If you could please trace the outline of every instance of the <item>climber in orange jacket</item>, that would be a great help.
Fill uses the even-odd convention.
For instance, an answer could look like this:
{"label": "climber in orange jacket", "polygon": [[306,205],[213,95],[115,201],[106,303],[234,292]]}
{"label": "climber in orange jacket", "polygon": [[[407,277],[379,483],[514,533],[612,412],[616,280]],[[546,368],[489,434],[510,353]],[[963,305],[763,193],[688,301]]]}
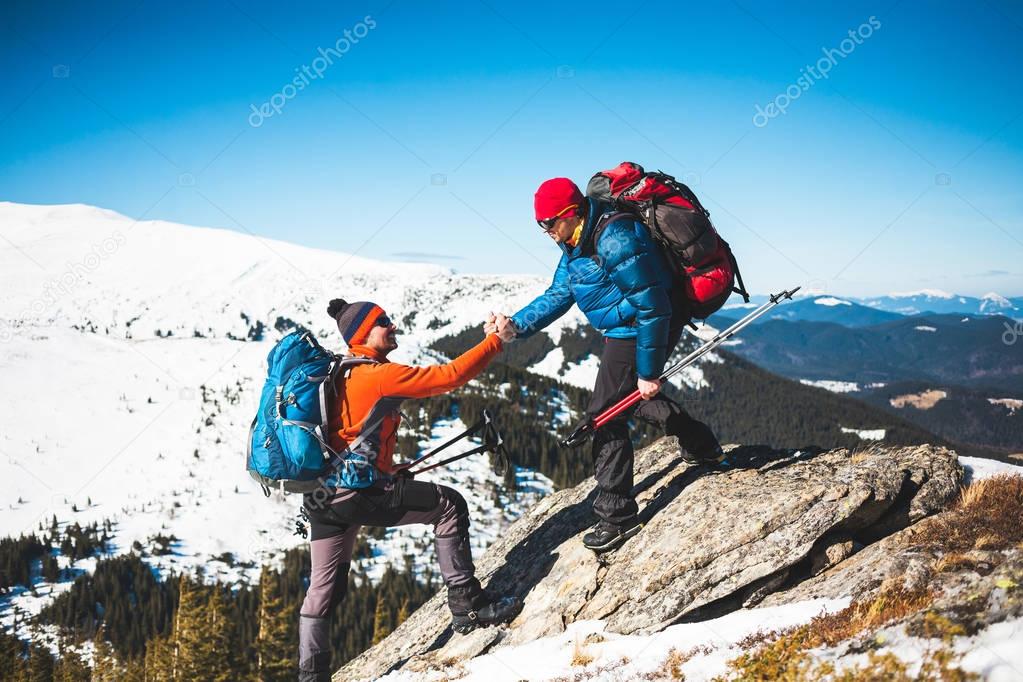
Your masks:
{"label": "climber in orange jacket", "polygon": [[448,364],[422,367],[388,362],[387,355],[398,347],[395,326],[382,308],[371,302],[348,303],[338,298],[330,302],[327,313],[335,320],[351,354],[372,361],[350,367],[328,420],[327,442],[337,451],[348,449],[366,461],[364,487],[333,487],[306,494],[303,504],[310,519],[311,565],[310,583],[300,613],[299,644],[300,682],[329,681],[329,616],[335,606],[344,598],[354,543],[361,525],[385,527],[413,524],[433,524],[438,562],[447,589],[453,629],[461,633],[511,620],[522,608],[521,600],[510,597],[498,598],[485,592],[476,577],[469,541],[469,514],[465,499],[453,488],[416,480],[395,469],[393,457],[402,401],[446,393],[462,386],[478,375],[516,334],[507,317],[491,315],[484,326],[485,340]]}

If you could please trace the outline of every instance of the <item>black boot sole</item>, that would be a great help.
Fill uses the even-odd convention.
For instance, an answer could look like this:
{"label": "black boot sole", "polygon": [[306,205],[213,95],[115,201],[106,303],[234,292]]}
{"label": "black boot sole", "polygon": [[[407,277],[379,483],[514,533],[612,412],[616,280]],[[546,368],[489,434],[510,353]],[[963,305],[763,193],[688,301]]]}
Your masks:
{"label": "black boot sole", "polygon": [[583,543],[586,548],[598,554],[608,552],[618,548],[629,539],[639,533],[644,524],[638,524],[616,536],[607,542],[599,545]]}
{"label": "black boot sole", "polygon": [[500,620],[467,620],[458,622],[452,621],[451,626],[453,631],[459,634],[467,634],[477,629],[503,625],[511,622],[520,614],[524,606],[523,602],[519,602],[513,613],[506,614],[506,617]]}

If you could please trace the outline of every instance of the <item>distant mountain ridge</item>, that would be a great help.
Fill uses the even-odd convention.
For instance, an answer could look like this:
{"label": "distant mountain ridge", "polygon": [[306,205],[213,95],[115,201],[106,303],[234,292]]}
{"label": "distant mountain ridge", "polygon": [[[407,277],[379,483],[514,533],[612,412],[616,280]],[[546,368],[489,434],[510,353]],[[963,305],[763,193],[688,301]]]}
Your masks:
{"label": "distant mountain ridge", "polygon": [[[974,316],[1002,315],[1015,320],[1023,320],[1023,297],[1008,298],[993,292],[977,297],[946,293],[938,290],[922,290],[922,291],[863,298],[825,294],[797,294],[795,301],[780,304],[775,310],[761,318],[758,323],[774,320],[830,321],[852,327],[868,326],[894,320],[901,316],[911,316],[927,314],[958,314]],[[751,296],[751,303],[743,303],[734,296],[716,317],[741,318],[742,310],[755,307],[769,299],[766,295]]]}

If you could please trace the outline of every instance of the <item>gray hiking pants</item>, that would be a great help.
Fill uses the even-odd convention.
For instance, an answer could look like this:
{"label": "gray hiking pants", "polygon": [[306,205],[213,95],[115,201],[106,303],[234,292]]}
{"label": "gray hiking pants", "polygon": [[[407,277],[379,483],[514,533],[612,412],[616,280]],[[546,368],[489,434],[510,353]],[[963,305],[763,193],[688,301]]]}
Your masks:
{"label": "gray hiking pants", "polygon": [[304,505],[310,520],[311,570],[310,581],[300,613],[299,642],[300,682],[319,682],[329,680],[330,648],[329,644],[330,614],[345,596],[352,553],[358,532],[363,525],[387,527],[414,524],[434,525],[435,545],[441,574],[447,587],[479,589],[469,543],[469,515],[465,499],[455,490],[445,486],[403,478],[397,478],[360,490],[343,490],[321,503],[314,494],[306,495]]}

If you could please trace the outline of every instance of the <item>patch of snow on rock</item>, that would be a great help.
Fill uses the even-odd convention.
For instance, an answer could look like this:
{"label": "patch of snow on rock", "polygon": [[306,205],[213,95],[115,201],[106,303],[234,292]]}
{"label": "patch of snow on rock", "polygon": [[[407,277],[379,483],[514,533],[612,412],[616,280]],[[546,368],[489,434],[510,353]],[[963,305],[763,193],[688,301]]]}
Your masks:
{"label": "patch of snow on rock", "polygon": [[1008,410],[1010,415],[1012,415],[1023,406],[1023,400],[1010,398],[1001,398],[997,399],[989,397],[988,402],[993,405],[1000,405],[1004,407]]}
{"label": "patch of snow on rock", "polygon": [[813,380],[799,379],[800,383],[806,385],[821,388],[836,393],[848,393],[860,391],[859,385],[854,382],[850,382],[831,380]]}
{"label": "patch of snow on rock", "polygon": [[974,481],[979,480],[1001,474],[1023,475],[1023,465],[1016,465],[986,458],[958,456],[958,460],[964,471],[964,484],[968,485]]}
{"label": "patch of snow on rock", "polygon": [[861,440],[879,441],[883,440],[886,433],[886,429],[852,429],[844,427],[840,427],[843,433],[851,433],[856,434]]}

